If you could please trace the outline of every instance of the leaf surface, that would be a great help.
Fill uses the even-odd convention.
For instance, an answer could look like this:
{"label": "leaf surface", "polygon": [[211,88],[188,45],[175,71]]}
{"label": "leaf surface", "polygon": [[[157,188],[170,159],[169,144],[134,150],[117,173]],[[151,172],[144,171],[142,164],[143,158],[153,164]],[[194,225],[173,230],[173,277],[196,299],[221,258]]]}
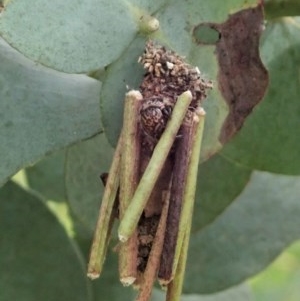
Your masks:
{"label": "leaf surface", "polygon": [[299,280],[300,282],[300,273],[299,269],[300,261],[300,240],[293,244],[284,252],[265,270],[261,273],[254,277],[250,282],[255,300],[260,301],[271,301],[298,300],[300,293]]}
{"label": "leaf surface", "polygon": [[[224,291],[213,294],[205,295],[200,295],[190,294],[182,295],[181,298],[182,301],[230,301],[234,300],[243,301],[254,301],[253,295],[248,285],[244,284],[237,286]],[[154,290],[153,295],[151,301],[165,301],[165,294],[158,290]]]}
{"label": "leaf surface", "polygon": [[208,160],[199,166],[195,204],[194,210],[193,231],[198,231],[208,224],[214,221],[235,199],[243,190],[247,184],[251,175],[251,171],[226,160],[219,155],[215,155],[214,157]]}
{"label": "leaf surface", "polygon": [[73,213],[92,233],[95,227],[101,202],[101,199],[103,191],[103,184],[100,179],[100,175],[108,171],[112,160],[113,150],[107,141],[105,135],[101,134],[91,139],[80,143],[79,143],[70,148],[67,153],[67,158],[65,167],[66,177],[66,187],[67,197]]}
{"label": "leaf surface", "polygon": [[67,151],[59,151],[49,156],[38,162],[33,166],[26,168],[26,175],[28,184],[30,188],[35,190],[42,194],[45,199],[62,202],[66,199],[65,192],[64,174],[65,152]]}
{"label": "leaf surface", "polygon": [[299,218],[300,211],[299,194],[300,176],[292,176],[276,175],[264,172],[254,172],[249,183],[244,190],[228,208],[211,224],[202,230],[192,235],[189,252],[189,258],[186,272],[185,287],[185,292],[194,293],[212,293],[232,286],[242,282],[249,277],[261,271],[275,259],[287,246],[300,237],[299,232]]}
{"label": "leaf surface", "polygon": [[0,263],[1,267],[0,274],[0,301],[21,300],[27,301],[40,300],[59,301],[72,300],[76,301],[91,300],[91,292],[86,279],[82,258],[76,247],[67,236],[63,228],[52,213],[51,214],[47,208],[41,200],[25,191],[12,182],[8,182],[0,191]]}
{"label": "leaf surface", "polygon": [[6,44],[3,40],[0,40],[0,119],[0,165],[0,185],[18,170],[36,162],[45,155],[67,146],[79,140],[85,139],[100,131],[100,120],[98,104],[101,83],[83,75],[70,75],[47,69],[28,60]]}
{"label": "leaf surface", "polygon": [[107,1],[103,0],[91,0],[85,1],[75,0],[55,1],[39,0],[29,0],[25,1],[12,1],[8,4],[1,17],[0,24],[0,34],[15,48],[30,58],[54,69],[70,73],[80,73],[102,68],[117,58],[137,32],[137,25],[126,1],[116,0]]}

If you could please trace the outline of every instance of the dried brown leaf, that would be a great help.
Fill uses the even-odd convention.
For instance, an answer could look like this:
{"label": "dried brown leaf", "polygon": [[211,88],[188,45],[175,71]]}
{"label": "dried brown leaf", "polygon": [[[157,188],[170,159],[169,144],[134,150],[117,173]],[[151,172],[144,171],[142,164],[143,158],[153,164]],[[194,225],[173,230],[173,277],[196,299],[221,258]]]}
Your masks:
{"label": "dried brown leaf", "polygon": [[258,6],[240,11],[231,15],[223,24],[213,24],[212,28],[216,29],[220,34],[220,38],[216,45],[216,53],[219,65],[218,83],[219,88],[229,107],[229,113],[223,125],[219,138],[223,144],[233,137],[242,126],[247,116],[251,113],[253,109],[262,99],[266,91],[268,84],[268,73],[261,60],[259,53],[259,41],[263,28],[264,16],[261,2]]}

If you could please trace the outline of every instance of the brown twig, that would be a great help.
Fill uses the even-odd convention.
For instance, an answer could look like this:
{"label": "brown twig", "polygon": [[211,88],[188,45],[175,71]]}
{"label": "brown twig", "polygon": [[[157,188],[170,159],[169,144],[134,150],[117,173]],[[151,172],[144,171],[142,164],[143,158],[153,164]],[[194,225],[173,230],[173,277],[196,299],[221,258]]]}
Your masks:
{"label": "brown twig", "polygon": [[184,201],[180,219],[180,231],[178,237],[173,268],[173,274],[174,278],[168,286],[167,296],[166,301],[179,301],[182,290],[186,264],[190,234],[192,222],[192,218],[196,187],[198,168],[201,148],[205,117],[205,111],[200,107],[195,113],[194,118],[196,125],[195,130],[196,130],[193,136],[192,151],[189,162],[184,195]]}
{"label": "brown twig", "polygon": [[146,268],[143,274],[143,279],[141,284],[139,293],[136,301],[146,301],[150,298],[154,281],[156,277],[160,262],[161,253],[162,251],[165,234],[167,217],[169,206],[170,190],[163,192],[164,203],[159,223],[148,260]]}
{"label": "brown twig", "polygon": [[89,278],[94,279],[98,278],[101,273],[105,257],[109,240],[111,229],[113,225],[113,221],[115,216],[113,212],[119,185],[119,180],[120,162],[122,146],[122,134],[119,139],[117,147],[115,151],[112,163],[105,186],[105,188],[99,213],[99,215],[96,227],[90,255],[87,274]]}
{"label": "brown twig", "polygon": [[194,126],[192,115],[195,113],[189,111],[179,132],[179,136],[175,145],[176,149],[175,160],[173,171],[173,178],[171,192],[170,203],[172,204],[169,209],[167,222],[166,233],[161,259],[161,263],[158,275],[159,281],[162,286],[167,285],[172,279],[172,270],[178,234],[180,214],[181,214],[183,196],[185,187],[188,164],[191,152],[191,148],[195,131],[193,130]]}

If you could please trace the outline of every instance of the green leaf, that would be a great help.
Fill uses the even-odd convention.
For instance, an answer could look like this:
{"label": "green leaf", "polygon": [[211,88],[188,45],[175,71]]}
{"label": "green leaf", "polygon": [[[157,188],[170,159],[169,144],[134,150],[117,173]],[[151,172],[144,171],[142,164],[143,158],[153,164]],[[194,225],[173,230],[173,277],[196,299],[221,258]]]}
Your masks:
{"label": "green leaf", "polygon": [[106,260],[103,273],[99,279],[93,281],[93,287],[95,298],[95,300],[108,301],[117,301],[121,300],[128,301],[135,299],[136,291],[134,291],[132,287],[124,287],[119,280],[118,265],[118,254],[113,252],[110,247]]}
{"label": "green leaf", "polygon": [[261,47],[263,58],[270,72],[270,86],[268,92],[263,101],[255,110],[245,123],[244,127],[237,135],[234,140],[223,149],[222,154],[226,157],[252,169],[266,170],[272,172],[296,175],[300,173],[300,145],[299,141],[300,133],[300,120],[299,116],[300,106],[299,98],[300,92],[299,77],[295,75],[299,73],[300,55],[299,49],[300,41],[299,18],[287,18],[269,24],[265,33],[265,37]]}
{"label": "green leaf", "polygon": [[286,250],[281,256],[277,258],[275,262],[264,271],[252,279],[250,283],[253,290],[253,294],[255,295],[255,300],[260,301],[295,301],[299,299],[300,293],[299,280],[300,282],[300,273],[299,269],[300,261],[300,242],[298,241]]}
{"label": "green leaf", "polygon": [[[93,291],[94,301],[117,301],[122,300],[126,301],[133,300],[136,293],[131,287],[124,287],[121,283],[119,279],[118,266],[118,255],[114,248],[118,242],[116,240],[111,242],[110,246],[108,247],[107,256],[105,262],[104,269],[99,278],[89,282]],[[82,223],[77,219],[75,219],[76,240],[78,243],[86,259],[86,266],[89,258],[91,243],[92,245],[92,240],[93,232],[87,231],[86,225]]]}
{"label": "green leaf", "polygon": [[98,99],[101,86],[99,82],[83,75],[69,75],[48,69],[31,62],[7,45],[4,41],[0,40],[0,129],[0,185],[18,170],[35,162],[47,154],[67,146],[79,140],[85,139],[100,131],[100,121],[98,105]]}
{"label": "green leaf", "polygon": [[189,258],[186,271],[185,292],[194,293],[209,293],[219,291],[242,282],[247,278],[259,272],[272,262],[284,248],[300,237],[299,231],[300,223],[299,216],[300,212],[299,193],[300,177],[279,175],[262,172],[254,172],[248,185],[231,206],[212,223],[201,231],[192,235],[189,252]]}
{"label": "green leaf", "polygon": [[64,174],[65,150],[57,152],[45,158],[37,163],[33,166],[26,168],[26,176],[28,184],[30,188],[42,194],[45,199],[62,202],[66,199],[65,191]]}
{"label": "green leaf", "polygon": [[290,16],[299,16],[300,14],[300,4],[298,0],[275,0],[277,1],[271,0],[265,0],[264,4],[266,16],[266,19],[273,19],[281,17]]}
{"label": "green leaf", "polygon": [[[238,286],[237,286],[221,292],[213,294],[207,295],[197,295],[193,294],[189,295],[182,295],[181,298],[182,301],[236,301],[254,301],[253,295],[248,285],[243,284]],[[165,301],[165,294],[158,290],[154,290],[153,293],[151,301]]]}
{"label": "green leaf", "polygon": [[60,301],[71,300],[76,301],[91,300],[91,293],[86,278],[82,258],[75,245],[67,236],[64,230],[55,217],[49,211],[45,205],[41,200],[25,191],[12,182],[8,182],[0,191],[0,236],[1,240],[0,249],[0,296],[1,301],[20,300],[28,301],[39,300],[50,300]]}
{"label": "green leaf", "polygon": [[131,44],[117,61],[109,66],[106,71],[106,76],[103,80],[103,84],[101,92],[100,102],[101,114],[101,118],[106,136],[111,145],[116,146],[121,128],[123,123],[123,104],[126,92],[130,89],[137,89],[142,80],[143,69],[137,62],[138,58],[141,54],[145,45],[146,37],[138,36]]}
{"label": "green leaf", "polygon": [[198,231],[211,222],[227,208],[230,204],[242,191],[250,178],[251,171],[226,160],[220,156],[217,155],[200,165],[197,182],[197,192],[195,201],[193,225],[193,231]]}
{"label": "green leaf", "polygon": [[100,179],[100,175],[105,172],[108,172],[113,154],[113,150],[107,141],[105,135],[102,134],[97,136],[92,139],[79,143],[70,148],[67,153],[67,158],[65,167],[66,177],[66,187],[67,197],[72,211],[75,215],[90,231],[94,231],[95,226],[100,206],[104,186]]}
{"label": "green leaf", "polygon": [[79,0],[52,1],[44,0],[28,0],[26,1],[12,1],[6,8],[1,17],[0,24],[0,34],[15,48],[35,61],[58,70],[71,73],[85,72],[106,66],[117,58],[135,35],[138,29],[135,20],[130,11],[129,6],[125,1],[117,0],[106,1],[102,0],[89,0],[83,2]]}

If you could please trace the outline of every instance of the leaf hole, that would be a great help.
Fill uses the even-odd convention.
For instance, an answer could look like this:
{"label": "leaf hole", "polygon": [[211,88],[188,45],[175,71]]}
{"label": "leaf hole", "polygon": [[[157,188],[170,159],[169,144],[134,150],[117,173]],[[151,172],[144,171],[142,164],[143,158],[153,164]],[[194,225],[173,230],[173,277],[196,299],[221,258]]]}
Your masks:
{"label": "leaf hole", "polygon": [[195,27],[193,31],[193,35],[194,39],[197,44],[215,44],[219,41],[221,34],[220,36],[220,32],[215,29],[211,23],[201,23]]}

